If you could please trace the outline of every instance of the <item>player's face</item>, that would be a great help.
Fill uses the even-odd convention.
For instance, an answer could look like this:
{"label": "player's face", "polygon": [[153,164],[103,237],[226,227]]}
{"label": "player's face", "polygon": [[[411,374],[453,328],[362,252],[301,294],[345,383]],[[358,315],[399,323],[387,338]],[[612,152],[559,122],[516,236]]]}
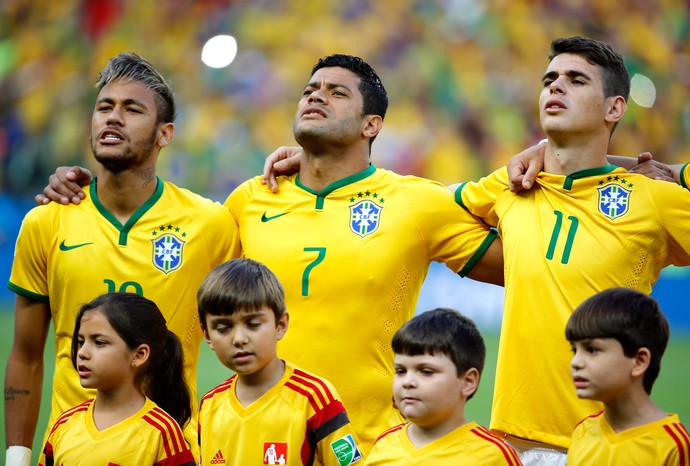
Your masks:
{"label": "player's face", "polygon": [[608,105],[613,97],[606,99],[604,95],[601,68],[588,62],[584,57],[574,54],[565,53],[557,55],[550,63],[542,79],[542,89],[539,100],[541,126],[548,135],[553,136],[560,134],[577,135],[587,135],[603,128]]}
{"label": "player's face", "polygon": [[316,147],[320,144],[336,144],[347,146],[359,140],[366,125],[366,121],[362,118],[363,96],[359,90],[360,78],[349,70],[339,67],[328,67],[317,70],[304,88],[303,94],[298,104],[297,111],[293,125],[293,130],[296,140],[305,147]]}
{"label": "player's face", "polygon": [[284,314],[276,325],[275,316],[272,310],[265,306],[257,310],[235,312],[234,314],[217,316],[210,315],[206,316],[206,324],[205,335],[207,342],[224,365],[238,374],[246,376],[250,375],[254,378],[261,378],[265,373],[269,373],[278,361],[276,349],[277,343],[284,335],[288,326],[288,313]]}
{"label": "player's face", "polygon": [[633,367],[635,362],[635,358],[625,356],[621,343],[613,338],[595,338],[595,339],[572,342],[573,356],[571,363],[571,370],[576,393],[579,398],[596,400],[604,402],[620,395],[631,384]]}
{"label": "player's face", "polygon": [[154,162],[158,150],[157,146],[161,137],[160,126],[157,122],[157,110],[155,94],[142,83],[119,79],[111,82],[102,88],[98,95],[93,113],[90,139],[93,153],[97,161],[109,170],[115,173]]}
{"label": "player's face", "polygon": [[133,352],[116,332],[102,312],[97,308],[85,313],[82,318],[78,338],[77,369],[82,387],[108,391],[129,383],[133,383],[134,377],[134,370],[132,366],[132,356]]}
{"label": "player's face", "polygon": [[398,408],[403,415],[415,424],[422,427],[437,426],[446,422],[457,423],[464,420],[464,402],[463,397],[464,377],[458,375],[453,361],[447,355],[432,355],[428,354],[413,356],[396,354],[394,361],[395,372],[393,386],[394,399]]}

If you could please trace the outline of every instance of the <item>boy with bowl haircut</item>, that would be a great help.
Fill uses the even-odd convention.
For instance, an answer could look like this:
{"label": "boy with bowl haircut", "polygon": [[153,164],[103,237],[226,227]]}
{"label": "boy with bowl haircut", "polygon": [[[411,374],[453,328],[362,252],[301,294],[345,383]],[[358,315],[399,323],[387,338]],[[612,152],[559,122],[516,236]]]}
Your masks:
{"label": "boy with bowl haircut", "polygon": [[300,369],[277,356],[277,343],[287,332],[289,318],[285,305],[283,288],[276,276],[263,264],[249,259],[235,259],[217,266],[204,279],[197,296],[200,320],[206,341],[222,364],[237,373],[207,393],[201,400],[199,422],[200,464],[287,464],[343,466],[353,464],[363,459],[347,414],[334,387],[326,380]]}
{"label": "boy with bowl haircut", "polygon": [[485,345],[482,337],[472,320],[461,315],[457,311],[439,308],[417,315],[401,327],[393,337],[392,347],[395,354],[394,401],[407,422],[385,431],[377,440],[365,464],[369,466],[390,465],[413,465],[432,464],[436,466],[463,464],[504,465],[521,465],[517,453],[500,439],[473,421],[467,422],[464,413],[465,405],[477,389],[485,358]]}
{"label": "boy with bowl haircut", "polygon": [[669,324],[654,299],[636,290],[624,288],[610,288],[594,295],[580,304],[568,321],[565,333],[574,353],[571,364],[572,376],[578,398],[602,401],[605,409],[584,419],[575,427],[567,459],[568,465],[614,464],[674,465],[690,463],[690,436],[676,414],[668,414],[653,403],[649,396],[660,369],[661,360],[669,339]]}

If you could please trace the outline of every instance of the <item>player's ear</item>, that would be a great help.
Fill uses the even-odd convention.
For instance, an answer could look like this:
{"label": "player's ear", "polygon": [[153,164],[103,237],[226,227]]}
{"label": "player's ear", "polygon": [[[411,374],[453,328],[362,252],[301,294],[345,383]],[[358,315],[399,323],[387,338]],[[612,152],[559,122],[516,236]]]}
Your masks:
{"label": "player's ear", "polygon": [[276,326],[277,330],[277,338],[278,340],[282,339],[286,332],[288,328],[289,324],[289,314],[286,310],[278,321]]}
{"label": "player's ear", "polygon": [[158,145],[162,148],[168,145],[172,141],[174,134],[174,123],[170,122],[166,122],[168,123],[163,123],[159,124],[158,133]]}
{"label": "player's ear", "polygon": [[616,123],[622,118],[625,113],[627,108],[627,104],[625,100],[622,96],[613,96],[608,98],[607,99],[607,112],[605,116],[606,120],[612,123]]}
{"label": "player's ear", "polygon": [[651,353],[648,348],[642,347],[637,350],[637,352],[633,358],[633,363],[632,370],[631,374],[636,377],[640,377],[643,376],[649,366],[651,359]]}
{"label": "player's ear", "polygon": [[149,359],[150,353],[150,348],[148,344],[142,343],[132,352],[131,360],[131,364],[133,368],[139,367],[145,363]]}
{"label": "player's ear", "polygon": [[366,137],[370,139],[374,137],[381,131],[382,127],[382,120],[381,116],[377,115],[365,115],[363,119],[363,123],[362,134]]}
{"label": "player's ear", "polygon": [[466,399],[473,394],[477,390],[480,377],[478,369],[474,368],[469,368],[464,374],[460,376],[462,382],[461,389],[461,395]]}
{"label": "player's ear", "polygon": [[214,347],[209,335],[208,330],[206,327],[207,326],[202,325],[202,329],[204,338],[207,344],[210,348],[210,349],[215,351]]}

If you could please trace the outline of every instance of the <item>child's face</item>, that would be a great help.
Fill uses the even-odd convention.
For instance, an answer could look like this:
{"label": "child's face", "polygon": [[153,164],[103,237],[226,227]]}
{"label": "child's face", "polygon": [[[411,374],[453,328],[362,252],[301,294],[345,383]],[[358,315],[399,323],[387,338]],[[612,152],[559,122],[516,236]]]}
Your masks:
{"label": "child's face", "polygon": [[241,375],[256,374],[277,358],[276,346],[278,341],[284,336],[288,326],[288,313],[282,315],[276,326],[274,311],[265,306],[257,310],[236,312],[231,315],[225,315],[219,316],[207,315],[204,333],[207,342],[223,365]]}
{"label": "child's face", "polygon": [[394,359],[395,373],[393,385],[394,398],[397,406],[402,414],[413,423],[422,427],[436,426],[448,422],[464,422],[464,404],[468,395],[465,374],[458,376],[455,364],[447,355],[433,355],[427,354],[414,356],[396,354]]}
{"label": "child's face", "polygon": [[78,349],[76,361],[77,369],[82,387],[107,391],[118,387],[128,382],[133,384],[134,376],[134,370],[132,366],[134,351],[129,349],[123,339],[119,336],[103,313],[98,308],[84,313],[78,334]]}
{"label": "child's face", "polygon": [[635,358],[625,356],[621,343],[613,338],[595,338],[572,342],[573,357],[571,363],[571,370],[576,393],[579,398],[590,399],[605,402],[622,393],[630,386],[633,380],[632,375],[635,363]]}

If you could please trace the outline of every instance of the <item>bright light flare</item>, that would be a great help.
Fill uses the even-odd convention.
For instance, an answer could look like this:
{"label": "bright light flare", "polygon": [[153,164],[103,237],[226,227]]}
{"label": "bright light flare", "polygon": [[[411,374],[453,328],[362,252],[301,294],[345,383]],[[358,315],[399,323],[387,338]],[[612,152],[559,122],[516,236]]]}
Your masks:
{"label": "bright light flare", "polygon": [[237,55],[237,42],[234,37],[227,35],[220,35],[213,37],[206,42],[202,50],[201,57],[202,62],[206,65],[213,68],[222,68],[230,65]]}
{"label": "bright light flare", "polygon": [[632,77],[631,82],[630,96],[640,107],[650,108],[654,105],[656,97],[656,89],[654,84],[650,78],[640,74],[636,74]]}

